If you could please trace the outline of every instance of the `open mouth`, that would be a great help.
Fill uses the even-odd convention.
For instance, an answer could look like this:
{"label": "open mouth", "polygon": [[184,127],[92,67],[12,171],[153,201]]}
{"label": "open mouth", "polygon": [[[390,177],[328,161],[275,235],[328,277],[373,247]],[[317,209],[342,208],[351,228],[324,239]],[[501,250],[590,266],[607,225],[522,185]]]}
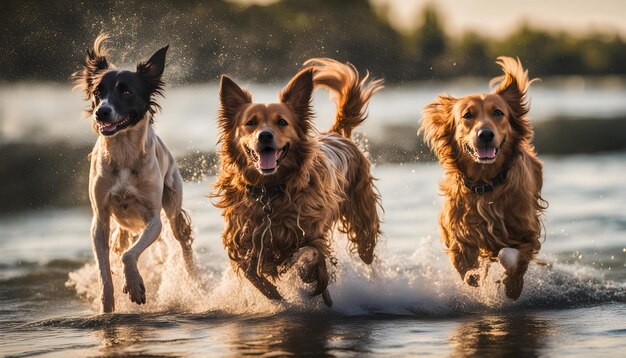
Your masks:
{"label": "open mouth", "polygon": [[499,152],[499,148],[491,145],[488,145],[480,147],[476,147],[469,144],[465,142],[465,149],[476,162],[483,164],[489,164],[494,163]]}
{"label": "open mouth", "polygon": [[247,146],[245,146],[247,153],[254,161],[257,168],[261,173],[266,174],[273,174],[276,170],[281,161],[286,155],[289,148],[289,143],[281,149],[277,149],[270,147],[265,148],[260,151],[256,151],[251,149]]}
{"label": "open mouth", "polygon": [[128,127],[133,123],[136,116],[132,114],[125,116],[122,120],[115,123],[109,123],[101,122],[96,120],[96,124],[100,133],[103,135],[108,136],[112,135],[123,129]]}

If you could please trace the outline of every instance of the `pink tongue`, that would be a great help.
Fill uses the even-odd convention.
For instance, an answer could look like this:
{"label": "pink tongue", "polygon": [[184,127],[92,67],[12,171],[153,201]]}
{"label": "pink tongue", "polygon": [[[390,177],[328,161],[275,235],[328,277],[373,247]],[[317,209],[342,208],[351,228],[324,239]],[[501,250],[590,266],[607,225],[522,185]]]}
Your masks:
{"label": "pink tongue", "polygon": [[272,169],[276,168],[277,163],[276,158],[276,151],[274,150],[266,150],[260,153],[260,168],[264,170],[268,169]]}
{"label": "pink tongue", "polygon": [[114,124],[110,124],[112,125],[102,126],[100,127],[100,131],[103,132],[110,132],[116,129],[116,125]]}
{"label": "pink tongue", "polygon": [[477,148],[477,150],[479,158],[494,158],[496,154],[496,149],[493,147],[489,147],[491,148]]}

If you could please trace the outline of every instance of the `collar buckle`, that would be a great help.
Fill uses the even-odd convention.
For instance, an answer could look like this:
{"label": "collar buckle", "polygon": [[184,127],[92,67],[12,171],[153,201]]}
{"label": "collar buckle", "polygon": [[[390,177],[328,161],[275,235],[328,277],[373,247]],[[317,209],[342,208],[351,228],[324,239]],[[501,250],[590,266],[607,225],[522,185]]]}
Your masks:
{"label": "collar buckle", "polygon": [[469,190],[477,195],[481,196],[488,192],[493,191],[496,185],[501,184],[505,182],[506,176],[508,169],[505,169],[496,175],[492,180],[486,181],[484,185],[472,185],[470,180],[466,177],[463,177],[463,183]]}

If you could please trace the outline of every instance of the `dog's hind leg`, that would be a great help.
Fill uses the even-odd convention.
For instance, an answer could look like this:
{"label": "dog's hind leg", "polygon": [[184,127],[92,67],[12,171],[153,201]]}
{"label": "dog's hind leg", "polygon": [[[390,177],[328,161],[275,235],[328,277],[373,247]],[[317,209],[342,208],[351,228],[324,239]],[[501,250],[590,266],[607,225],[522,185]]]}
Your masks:
{"label": "dog's hind leg", "polygon": [[132,234],[128,231],[120,227],[117,230],[117,234],[115,242],[113,248],[114,253],[118,255],[122,255],[124,251],[128,249],[136,240],[137,238],[136,234]]}
{"label": "dog's hind leg", "polygon": [[164,186],[162,205],[170,223],[171,228],[175,238],[180,243],[186,268],[189,274],[194,278],[197,273],[196,267],[194,263],[192,246],[193,240],[193,235],[190,216],[182,207],[182,179],[177,169],[173,174],[171,183],[166,182]]}
{"label": "dog's hind leg", "polygon": [[350,165],[350,169],[355,171],[351,176],[351,182],[346,190],[348,196],[341,205],[341,224],[339,230],[345,233],[352,244],[356,245],[359,256],[364,263],[371,264],[374,258],[374,250],[380,234],[380,220],[378,211],[378,207],[381,206],[381,198],[374,185],[374,180],[370,173],[370,165],[366,158],[359,152],[357,158],[361,160],[356,160]]}
{"label": "dog's hind leg", "polygon": [[448,254],[454,266],[464,281],[469,285],[475,287],[479,286],[480,275],[479,270],[478,249],[468,245],[464,245],[454,241],[448,248]]}
{"label": "dog's hind leg", "polygon": [[99,218],[94,214],[91,229],[93,248],[100,276],[101,294],[101,313],[112,313],[115,309],[114,294],[114,290],[111,272],[109,255],[110,245],[109,241],[110,227],[110,220],[108,216],[105,218]]}

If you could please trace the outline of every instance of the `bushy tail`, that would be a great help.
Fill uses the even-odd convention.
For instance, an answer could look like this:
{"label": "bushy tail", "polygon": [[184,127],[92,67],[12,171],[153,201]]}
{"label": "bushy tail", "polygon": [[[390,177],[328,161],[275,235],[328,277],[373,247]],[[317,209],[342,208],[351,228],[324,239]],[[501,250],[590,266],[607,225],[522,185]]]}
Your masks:
{"label": "bushy tail", "polygon": [[352,64],[348,63],[344,64],[332,59],[326,58],[313,58],[305,62],[305,67],[310,67],[314,69],[314,87],[320,86],[328,89],[337,105],[337,112],[335,120],[329,131],[336,133],[346,138],[350,138],[353,129],[367,118],[367,109],[368,103],[372,95],[384,87],[382,79],[371,80],[369,71],[361,78],[357,70]]}

